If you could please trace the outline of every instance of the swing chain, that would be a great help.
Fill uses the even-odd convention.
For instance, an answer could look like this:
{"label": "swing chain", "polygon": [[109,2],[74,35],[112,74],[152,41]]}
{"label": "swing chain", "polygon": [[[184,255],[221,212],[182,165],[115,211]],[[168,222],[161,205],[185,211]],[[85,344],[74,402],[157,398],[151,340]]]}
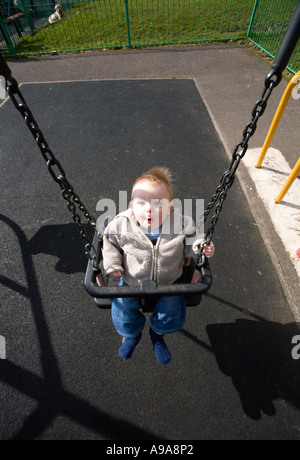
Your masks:
{"label": "swing chain", "polygon": [[92,217],[82,201],[81,201],[79,197],[75,192],[72,185],[69,182],[66,177],[58,176],[57,179],[62,189],[62,194],[63,198],[67,201],[67,206],[72,215],[73,219],[79,230],[80,236],[83,241],[85,245],[85,253],[88,258],[93,262],[93,269],[98,271],[99,267],[95,253],[95,249],[83,226],[80,215],[77,212],[77,208],[81,211],[91,227],[95,230],[96,228],[96,223],[94,218]]}
{"label": "swing chain", "polygon": [[[214,195],[213,195],[204,212],[204,222],[205,222],[211,211],[215,206],[215,211],[213,215],[208,229],[205,236],[205,244],[209,245],[211,241],[219,216],[223,208],[224,202],[227,196],[227,193],[234,181],[237,170],[242,158],[244,157],[247,151],[250,138],[253,136],[256,130],[258,121],[263,114],[273,90],[280,82],[282,77],[282,71],[273,69],[267,76],[265,80],[265,86],[261,98],[256,103],[252,111],[252,117],[251,121],[247,123],[243,131],[243,136],[240,142],[237,143],[233,151],[231,161],[228,169],[224,173]],[[200,248],[199,261],[196,267],[201,267],[203,264],[203,255],[204,245]]]}
{"label": "swing chain", "polygon": [[[67,201],[67,206],[72,215],[74,221],[78,227],[81,238],[85,245],[85,253],[89,259],[93,261],[93,267],[96,271],[99,268],[92,243],[85,230],[80,216],[77,211],[78,208],[94,231],[96,227],[96,222],[94,218],[89,212],[84,204],[75,192],[73,187],[66,177],[65,171],[56,157],[48,145],[42,132],[39,127],[20,90],[17,81],[9,75],[6,78],[6,86],[8,94],[14,105],[23,117],[28,128],[32,134],[36,142],[47,165],[48,170],[55,182],[59,184],[61,188],[63,198]],[[57,172],[54,171],[56,167]]]}

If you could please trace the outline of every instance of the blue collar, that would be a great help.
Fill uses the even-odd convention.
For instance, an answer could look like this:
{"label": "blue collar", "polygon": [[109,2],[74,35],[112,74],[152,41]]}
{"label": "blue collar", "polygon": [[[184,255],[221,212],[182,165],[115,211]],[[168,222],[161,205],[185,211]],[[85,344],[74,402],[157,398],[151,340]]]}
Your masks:
{"label": "blue collar", "polygon": [[149,229],[149,230],[143,227],[138,223],[138,224],[141,229],[145,234],[150,239],[153,244],[157,244],[156,243],[161,232],[162,226],[162,225],[156,229]]}

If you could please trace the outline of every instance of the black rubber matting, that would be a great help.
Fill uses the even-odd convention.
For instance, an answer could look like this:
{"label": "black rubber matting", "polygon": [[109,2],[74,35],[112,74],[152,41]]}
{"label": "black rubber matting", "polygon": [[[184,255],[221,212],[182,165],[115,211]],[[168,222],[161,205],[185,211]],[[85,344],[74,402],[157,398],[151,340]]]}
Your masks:
{"label": "black rubber matting", "polygon": [[[117,356],[120,338],[113,328],[109,310],[100,311],[84,290],[83,281],[86,261],[81,240],[57,185],[52,179],[32,136],[11,102],[7,101],[0,109],[0,154],[1,176],[0,216],[1,253],[0,266],[0,334],[6,343],[5,358],[0,360],[0,439],[141,439],[164,440],[231,439],[299,439],[299,361],[293,360],[291,340],[298,332],[274,269],[237,180],[230,191],[214,235],[216,254],[211,264],[214,278],[212,289],[198,307],[189,308],[184,330],[166,338],[173,360],[167,367],[158,365],[150,343],[147,328],[131,360],[123,362]],[[168,80],[94,81],[33,84],[22,85],[21,89],[51,148],[62,164],[72,185],[91,212],[97,218],[96,202],[105,197],[118,202],[119,190],[130,191],[133,179],[156,163],[173,169],[176,181],[175,196],[181,199],[205,198],[206,204],[214,192],[229,161],[193,80]]]}

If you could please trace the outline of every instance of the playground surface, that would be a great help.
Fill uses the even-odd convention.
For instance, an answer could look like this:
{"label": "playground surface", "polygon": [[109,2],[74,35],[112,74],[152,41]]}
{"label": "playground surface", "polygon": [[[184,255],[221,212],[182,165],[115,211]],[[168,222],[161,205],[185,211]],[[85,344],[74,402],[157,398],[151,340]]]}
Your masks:
{"label": "playground surface", "polygon": [[[211,263],[214,280],[212,288],[198,307],[188,308],[186,325],[182,331],[166,338],[173,358],[169,365],[161,366],[156,362],[147,329],[131,360],[123,363],[117,355],[120,338],[113,328],[109,310],[99,310],[84,290],[83,281],[86,262],[82,244],[57,184],[53,181],[25,123],[10,102],[6,101],[0,108],[1,221],[2,254],[0,267],[1,307],[0,335],[5,339],[6,353],[0,364],[1,407],[0,412],[0,439],[202,440],[207,439],[300,439],[299,391],[300,367],[292,341],[299,334],[299,278],[293,257],[275,226],[251,175],[249,164],[242,164],[236,181],[230,190],[214,234],[216,254]],[[102,198],[112,198],[117,204],[120,190],[129,190],[135,177],[154,164],[168,165],[175,173],[177,196],[182,199],[211,198],[229,161],[230,152],[242,136],[242,130],[251,117],[252,108],[261,95],[270,64],[243,46],[209,46],[91,53],[10,61],[9,65],[52,150],[61,162],[72,185],[91,212],[97,217],[96,205]],[[299,133],[298,126],[299,100],[291,100],[272,143],[292,169],[298,158]],[[283,81],[274,93],[251,141],[251,155],[261,148],[287,81]],[[299,202],[294,202],[294,195],[286,195],[285,206],[299,215]],[[298,178],[291,191],[298,186]]]}

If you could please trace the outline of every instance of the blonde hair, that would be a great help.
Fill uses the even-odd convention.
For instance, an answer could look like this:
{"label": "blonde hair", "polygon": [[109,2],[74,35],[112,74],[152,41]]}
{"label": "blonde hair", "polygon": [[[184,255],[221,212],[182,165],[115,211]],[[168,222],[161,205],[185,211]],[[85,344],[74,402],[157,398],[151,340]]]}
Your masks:
{"label": "blonde hair", "polygon": [[155,184],[162,182],[165,184],[168,190],[169,194],[170,200],[172,200],[173,192],[173,177],[171,172],[168,168],[157,166],[155,166],[137,178],[134,183],[132,189],[133,190],[135,186],[139,181],[143,180],[147,180],[152,183]]}

